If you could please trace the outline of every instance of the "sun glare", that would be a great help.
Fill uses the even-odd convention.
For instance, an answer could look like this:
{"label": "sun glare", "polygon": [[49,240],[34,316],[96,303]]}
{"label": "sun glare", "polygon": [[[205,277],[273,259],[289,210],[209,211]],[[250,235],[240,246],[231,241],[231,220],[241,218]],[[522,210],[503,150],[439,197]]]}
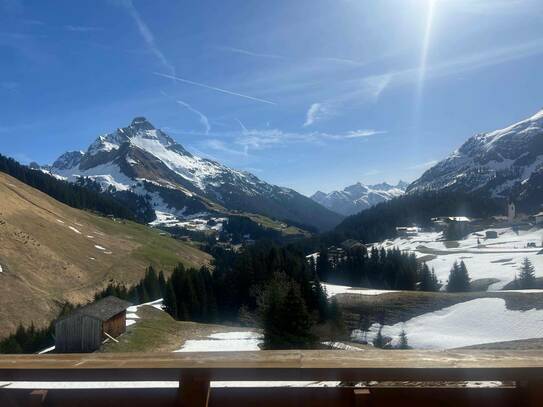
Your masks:
{"label": "sun glare", "polygon": [[421,51],[421,55],[419,67],[419,75],[417,83],[417,87],[415,105],[417,120],[421,107],[424,88],[424,84],[426,77],[429,50],[431,43],[431,38],[437,0],[427,0],[426,20],[424,33]]}

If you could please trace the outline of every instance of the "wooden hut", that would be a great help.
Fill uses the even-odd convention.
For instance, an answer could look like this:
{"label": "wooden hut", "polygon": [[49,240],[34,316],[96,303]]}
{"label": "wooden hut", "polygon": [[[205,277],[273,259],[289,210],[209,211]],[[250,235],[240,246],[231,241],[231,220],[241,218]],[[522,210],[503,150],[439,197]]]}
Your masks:
{"label": "wooden hut", "polygon": [[80,353],[96,351],[108,336],[115,338],[125,332],[126,328],[126,309],[132,304],[113,296],[109,296],[86,306],[76,309],[71,313],[59,319],[55,323],[55,348],[56,352],[65,353]]}

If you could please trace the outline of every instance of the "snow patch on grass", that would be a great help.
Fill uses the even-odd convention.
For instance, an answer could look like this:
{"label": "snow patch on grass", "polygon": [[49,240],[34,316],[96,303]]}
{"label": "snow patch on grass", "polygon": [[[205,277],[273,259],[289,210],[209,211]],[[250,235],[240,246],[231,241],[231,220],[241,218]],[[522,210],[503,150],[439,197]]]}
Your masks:
{"label": "snow patch on grass", "polygon": [[198,340],[187,340],[182,348],[174,352],[212,352],[235,351],[256,351],[260,350],[259,344],[261,344],[263,339],[263,335],[256,332],[227,332],[223,333],[217,333],[208,336],[208,339]]}
{"label": "snow patch on grass", "polygon": [[[398,345],[400,332],[405,329],[410,347],[418,349],[448,349],[488,343],[528,339],[535,338],[543,336],[543,310],[516,311],[507,309],[505,300],[501,298],[481,298],[461,303],[413,318],[405,322],[383,327],[382,334],[386,337],[392,338],[392,345]],[[368,332],[367,339],[371,344],[379,329],[379,324],[373,324]],[[351,337],[356,340],[363,337],[363,332],[355,329]]]}
{"label": "snow patch on grass", "polygon": [[321,283],[326,290],[328,298],[331,298],[336,295],[341,294],[352,294],[367,295],[371,296],[397,292],[399,291],[387,290],[369,289],[359,288],[355,288],[347,286],[330,284],[326,283]]}
{"label": "snow patch on grass", "polygon": [[75,227],[69,226],[69,229],[78,234],[81,234],[81,232],[77,229]]}

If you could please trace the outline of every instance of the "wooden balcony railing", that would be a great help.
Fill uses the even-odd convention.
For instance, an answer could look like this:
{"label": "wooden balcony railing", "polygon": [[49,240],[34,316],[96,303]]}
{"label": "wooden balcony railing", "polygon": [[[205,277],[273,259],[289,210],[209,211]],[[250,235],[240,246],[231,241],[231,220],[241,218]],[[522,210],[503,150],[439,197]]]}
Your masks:
{"label": "wooden balcony railing", "polygon": [[[417,405],[443,405],[457,397],[460,402],[452,405],[482,405],[485,392],[497,395],[491,405],[543,405],[543,351],[480,351],[470,350],[438,352],[422,351],[384,351],[370,350],[357,352],[337,351],[270,351],[246,352],[142,354],[135,353],[115,354],[41,355],[0,356],[0,382],[40,382],[177,381],[180,385],[175,400],[170,400],[171,405],[192,406],[223,405],[266,405],[273,399],[273,406],[280,402],[283,392],[286,398],[294,390],[280,389],[263,391],[259,401],[258,392],[241,389],[221,389],[216,395],[224,401],[215,400],[215,392],[210,393],[210,382],[296,381],[393,382],[396,386],[372,389],[348,388],[305,390],[309,398],[305,400],[301,390],[296,397],[280,406],[295,405],[394,405],[387,401],[387,393],[392,394],[392,388],[402,388],[406,382],[417,382],[411,393],[419,392]],[[502,381],[514,383],[507,389],[457,389],[453,391],[442,386],[428,386],[427,382],[442,383],[456,381]],[[27,394],[29,402],[46,405],[62,405],[53,403],[46,390],[37,385],[32,395]],[[90,402],[92,406],[115,405],[92,400],[92,392],[71,390],[71,401]],[[26,403],[21,391],[2,389],[0,393],[0,405],[5,405],[13,394],[17,403]],[[404,389],[401,405],[410,405],[409,392]],[[122,396],[130,398],[130,392],[141,393],[142,389],[122,391]],[[239,395],[237,401],[228,396],[228,391]],[[335,392],[339,395],[336,401],[328,396]],[[130,405],[138,405],[138,398],[134,396]],[[319,391],[324,397],[319,399]],[[109,401],[116,399],[117,393]]]}

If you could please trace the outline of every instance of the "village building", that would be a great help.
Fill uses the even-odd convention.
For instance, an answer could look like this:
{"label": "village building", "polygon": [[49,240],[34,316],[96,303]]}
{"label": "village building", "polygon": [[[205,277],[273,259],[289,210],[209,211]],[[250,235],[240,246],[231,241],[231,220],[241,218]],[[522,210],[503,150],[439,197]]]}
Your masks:
{"label": "village building", "polygon": [[335,266],[341,262],[345,257],[345,252],[342,248],[334,247],[336,246],[332,246],[328,248],[328,255],[329,261],[331,264]]}
{"label": "village building", "polygon": [[99,349],[102,343],[105,339],[118,337],[126,331],[126,309],[132,304],[113,296],[109,296],[86,306],[77,309],[65,316],[58,319],[55,323],[55,351],[59,353],[80,353],[93,352]]}
{"label": "village building", "polygon": [[535,224],[538,225],[543,225],[543,212],[539,212],[533,216],[535,220]]}
{"label": "village building", "polygon": [[405,227],[396,227],[396,232],[398,237],[408,237],[417,236],[419,233],[419,228],[417,227],[407,227],[403,226]]}
{"label": "village building", "polygon": [[489,230],[485,232],[485,235],[486,239],[494,239],[498,238],[498,234],[497,231],[491,230]]}
{"label": "village building", "polygon": [[360,241],[358,240],[353,239],[349,239],[342,242],[341,245],[342,248],[347,251],[360,250],[366,250],[367,246]]}

